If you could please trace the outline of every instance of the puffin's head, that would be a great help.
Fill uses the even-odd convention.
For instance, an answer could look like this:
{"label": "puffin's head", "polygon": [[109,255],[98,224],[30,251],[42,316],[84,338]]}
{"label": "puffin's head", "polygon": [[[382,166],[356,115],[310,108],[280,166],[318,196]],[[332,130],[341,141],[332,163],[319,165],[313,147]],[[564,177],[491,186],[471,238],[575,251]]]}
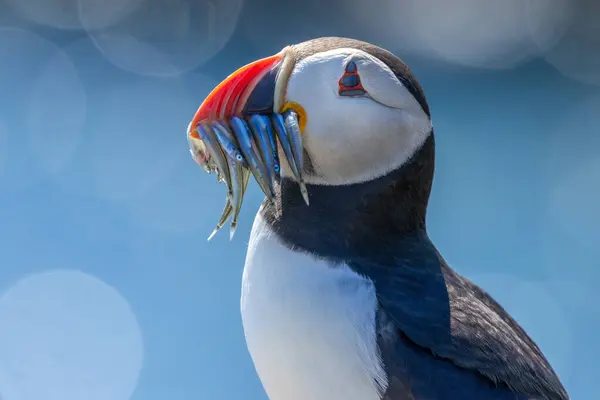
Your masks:
{"label": "puffin's head", "polygon": [[[194,127],[211,120],[223,120],[235,115],[247,117],[253,114],[271,114],[293,109],[298,116],[304,153],[304,178],[307,183],[326,185],[344,185],[372,180],[402,166],[420,149],[432,132],[428,105],[421,89],[404,63],[394,55],[376,46],[356,40],[341,38],[320,38],[284,48],[278,54],[249,64],[236,71],[215,88],[200,107],[190,126]],[[281,175],[294,179],[289,167],[282,156]]]}

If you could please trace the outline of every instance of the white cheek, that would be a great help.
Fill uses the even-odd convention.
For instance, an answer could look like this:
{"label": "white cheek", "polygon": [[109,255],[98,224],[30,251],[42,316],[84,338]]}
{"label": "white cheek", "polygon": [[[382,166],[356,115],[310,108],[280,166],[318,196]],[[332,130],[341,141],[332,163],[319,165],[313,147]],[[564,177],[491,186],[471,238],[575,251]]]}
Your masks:
{"label": "white cheek", "polygon": [[[348,181],[362,181],[370,179],[375,175],[374,169],[379,169],[380,164],[390,151],[382,129],[388,130],[399,122],[399,116],[367,99],[342,99],[336,98],[333,106],[314,109],[315,117],[308,121],[306,129],[306,147],[313,160],[317,174],[321,183],[338,184],[351,183]],[[344,100],[349,100],[345,105],[340,104]]]}
{"label": "white cheek", "polygon": [[364,182],[383,176],[407,162],[422,145],[431,132],[431,124],[426,124],[405,111],[386,108],[372,102],[361,106],[357,104],[343,109],[349,113],[342,115],[335,115],[335,119],[340,122],[332,126],[326,132],[319,126],[306,125],[306,147],[315,165],[316,175],[305,179],[312,183],[335,185],[340,185]]}

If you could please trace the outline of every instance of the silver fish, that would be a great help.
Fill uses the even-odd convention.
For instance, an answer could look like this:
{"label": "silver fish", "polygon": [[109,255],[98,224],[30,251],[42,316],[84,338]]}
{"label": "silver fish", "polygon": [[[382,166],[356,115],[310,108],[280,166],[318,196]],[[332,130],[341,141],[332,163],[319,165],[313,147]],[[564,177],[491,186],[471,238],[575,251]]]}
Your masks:
{"label": "silver fish", "polygon": [[218,176],[218,182],[225,181],[228,189],[227,196],[230,200],[233,195],[233,186],[231,178],[231,173],[229,170],[229,164],[226,156],[220,146],[216,135],[210,126],[204,125],[198,125],[197,131],[201,139],[204,143],[215,164]]}
{"label": "silver fish", "polygon": [[235,172],[234,173],[236,185],[238,185],[238,191],[237,196],[234,191],[234,200],[235,202],[233,206],[234,212],[233,217],[230,228],[230,240],[232,240],[238,225],[238,219],[247,187],[250,178],[251,172],[247,169],[243,168],[240,164],[237,164],[233,167]]}
{"label": "silver fish", "polygon": [[254,176],[261,189],[270,201],[275,204],[275,182],[281,178],[281,157],[278,153],[280,144],[293,175],[298,183],[305,203],[309,204],[308,192],[303,177],[303,154],[302,139],[297,114],[291,109],[282,114],[264,115],[253,115],[247,120],[234,116],[228,121],[215,121],[197,127],[195,132],[188,132],[188,139],[192,156],[207,173],[216,173],[218,182],[225,182],[227,186],[226,203],[217,224],[207,240],[211,240],[222,227],[230,220],[230,241],[234,237],[238,224],[238,220],[250,177]]}
{"label": "silver fish", "polygon": [[274,162],[274,167],[275,175],[278,181],[280,178],[280,169],[281,167],[279,158],[277,142],[273,128],[270,118],[265,116],[261,116],[265,119],[265,122],[269,129],[269,142],[272,149]]}
{"label": "silver fish", "polygon": [[292,171],[292,173],[296,179],[299,179],[299,174],[298,170],[292,149],[291,144],[286,133],[285,129],[284,120],[281,114],[275,114],[271,116],[272,124],[277,137],[282,148],[286,159],[289,166]]}
{"label": "silver fish", "polygon": [[233,134],[225,123],[218,121],[211,123],[211,125],[221,146],[227,155],[237,163],[241,163],[244,168],[249,168],[248,164],[240,150]]}
{"label": "silver fish", "polygon": [[266,167],[263,162],[259,154],[259,151],[246,122],[242,119],[234,116],[231,120],[231,126],[239,142],[241,151],[246,159],[251,170],[257,182],[269,200],[269,201],[274,202],[274,192],[271,190],[269,178]]}
{"label": "silver fish", "polygon": [[230,231],[230,240],[233,239],[238,223],[238,218],[241,208],[250,173],[244,166],[248,166],[243,156],[237,147],[234,137],[225,124],[217,121],[211,124],[222,148],[224,148],[227,159],[233,185],[233,195],[231,200],[228,199],[220,219],[208,240],[212,239],[217,231],[221,229],[229,218],[233,215]]}
{"label": "silver fish", "polygon": [[298,175],[297,177],[300,190],[306,204],[309,205],[309,201],[308,192],[303,177],[303,150],[301,132],[298,120],[298,117],[296,112],[292,110],[286,110],[283,115],[285,130],[289,140],[298,171]]}
{"label": "silver fish", "polygon": [[[272,121],[280,143],[293,175],[298,182],[301,193],[306,204],[309,204],[308,192],[303,178],[302,167],[303,169],[302,158],[303,155],[300,140],[300,130],[296,119],[295,127],[292,122],[295,117],[293,114],[287,116],[288,122],[285,117],[279,114],[274,114],[272,117]],[[298,135],[298,140],[293,137]],[[297,149],[298,145],[300,146],[300,150]]]}
{"label": "silver fish", "polygon": [[[233,219],[231,223],[230,232],[230,240],[233,238],[238,225],[238,218],[250,178],[252,174],[249,170],[244,168],[237,164],[234,169],[238,171],[233,174],[236,176],[235,182],[239,183],[239,190],[238,195],[234,190],[234,198],[236,202],[234,206],[228,199],[220,217],[220,218],[216,226],[206,241],[210,241],[225,224],[229,218],[233,215]],[[241,182],[236,178],[241,176]]]}
{"label": "silver fish", "polygon": [[233,207],[229,199],[227,199],[226,204],[223,210],[220,218],[216,226],[206,241],[210,241],[221,228],[222,228],[233,213]]}
{"label": "silver fish", "polygon": [[279,173],[279,164],[278,159],[276,156],[276,148],[273,147],[271,140],[273,136],[273,132],[271,128],[271,123],[268,117],[260,115],[252,115],[249,120],[251,130],[257,143],[267,170],[270,180],[270,187],[273,192],[274,189],[276,178]]}

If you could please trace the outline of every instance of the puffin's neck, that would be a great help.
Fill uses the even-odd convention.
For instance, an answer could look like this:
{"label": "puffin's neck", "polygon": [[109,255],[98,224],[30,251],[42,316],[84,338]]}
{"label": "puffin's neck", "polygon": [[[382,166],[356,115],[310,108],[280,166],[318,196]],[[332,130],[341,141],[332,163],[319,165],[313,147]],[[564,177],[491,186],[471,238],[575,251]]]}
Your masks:
{"label": "puffin's neck", "polygon": [[367,257],[376,252],[390,253],[391,248],[397,247],[402,241],[427,240],[425,220],[434,167],[434,140],[432,134],[411,160],[399,168],[380,178],[359,184],[339,186],[307,185],[310,199],[310,207],[305,204],[296,181],[283,178],[281,182],[278,209],[266,201],[260,212],[275,233],[288,245],[326,258],[342,260],[351,257]]}

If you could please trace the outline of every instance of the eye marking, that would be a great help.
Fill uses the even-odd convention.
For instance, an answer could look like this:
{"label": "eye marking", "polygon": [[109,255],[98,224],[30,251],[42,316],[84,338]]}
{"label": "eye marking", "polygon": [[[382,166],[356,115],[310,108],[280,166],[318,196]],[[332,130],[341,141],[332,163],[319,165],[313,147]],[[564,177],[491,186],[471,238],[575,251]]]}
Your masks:
{"label": "eye marking", "polygon": [[361,97],[367,94],[366,90],[363,88],[356,63],[351,60],[346,64],[344,73],[342,77],[338,80],[339,88],[338,93],[340,96],[353,97]]}

